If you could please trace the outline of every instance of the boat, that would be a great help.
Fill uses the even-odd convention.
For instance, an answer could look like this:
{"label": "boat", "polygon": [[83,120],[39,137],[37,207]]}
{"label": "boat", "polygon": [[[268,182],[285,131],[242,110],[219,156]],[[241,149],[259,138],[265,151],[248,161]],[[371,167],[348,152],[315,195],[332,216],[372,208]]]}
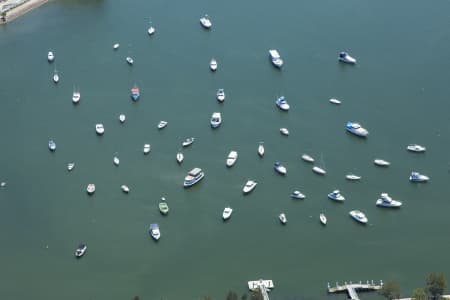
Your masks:
{"label": "boat", "polygon": [[95,127],[96,129],[96,133],[99,135],[103,135],[105,130],[103,124],[99,123],[98,124],[97,123]]}
{"label": "boat", "polygon": [[192,186],[198,182],[204,177],[204,173],[201,168],[195,168],[190,171],[189,172],[185,178],[184,183],[184,187],[188,187]]}
{"label": "boat", "polygon": [[120,47],[120,44],[118,43],[116,43],[113,45],[113,49],[116,50]]}
{"label": "boat", "polygon": [[54,72],[53,79],[54,83],[58,83],[59,81],[59,76],[56,70],[54,70]]}
{"label": "boat", "polygon": [[162,129],[166,127],[168,123],[167,121],[161,120],[158,124],[158,129]]}
{"label": "boat", "polygon": [[277,50],[273,49],[271,50],[269,50],[269,56],[273,65],[278,68],[281,68],[283,65],[283,60],[282,60],[280,55]]}
{"label": "boat", "polygon": [[248,180],[244,186],[243,189],[243,193],[246,194],[250,193],[256,186],[257,184],[257,182],[252,180]]}
{"label": "boat", "polygon": [[364,213],[358,210],[353,210],[349,212],[349,213],[352,218],[358,222],[363,223],[361,224],[365,224],[369,221],[368,220]]}
{"label": "boat", "polygon": [[392,208],[399,208],[401,205],[402,207],[402,202],[395,200],[394,200],[386,193],[381,193],[381,195],[379,199],[377,199],[376,204],[378,206]]}
{"label": "boat", "polygon": [[217,62],[213,57],[210,62],[210,68],[212,72],[213,70],[213,72],[217,70],[218,67]]}
{"label": "boat", "polygon": [[327,172],[323,169],[317,166],[315,166],[312,168],[313,172],[314,172],[320,175],[325,175],[326,173]]}
{"label": "boat", "polygon": [[68,163],[67,168],[68,171],[72,171],[75,165],[75,163],[71,162],[72,163]]}
{"label": "boat", "polygon": [[351,133],[357,136],[362,137],[367,137],[369,133],[369,132],[358,123],[348,121],[346,125],[346,130]]}
{"label": "boat", "polygon": [[176,159],[179,164],[181,164],[183,162],[184,158],[184,156],[182,152],[178,152],[176,156]]}
{"label": "boat", "polygon": [[390,165],[390,162],[386,161],[382,159],[375,159],[374,162],[375,165],[383,167],[386,167]]}
{"label": "boat", "polygon": [[409,179],[411,182],[427,182],[429,179],[429,177],[425,175],[418,173],[420,172],[413,171],[410,176]]}
{"label": "boat", "polygon": [[86,189],[88,194],[90,194],[90,195],[94,193],[96,189],[95,184],[88,184],[87,189]]}
{"label": "boat", "polygon": [[260,142],[259,147],[258,145],[258,149],[257,151],[259,156],[262,157],[264,156],[265,150],[263,143],[264,142]]}
{"label": "boat", "polygon": [[154,34],[156,30],[155,29],[151,24],[151,23],[150,21],[150,26],[147,31],[149,35],[153,35]]}
{"label": "boat", "polygon": [[113,161],[114,165],[119,166],[120,161],[118,157],[116,156],[114,156]]}
{"label": "boat", "polygon": [[77,104],[80,100],[81,95],[80,94],[79,90],[74,90],[72,100],[74,104]]}
{"label": "boat", "polygon": [[361,179],[361,176],[360,176],[353,174],[348,174],[345,176],[347,180],[354,181],[356,181]]}
{"label": "boat", "polygon": [[289,134],[289,130],[286,128],[280,128],[280,133],[285,136],[288,136]]}
{"label": "boat", "polygon": [[206,13],[204,16],[200,18],[200,24],[206,29],[210,29],[212,26],[211,20],[210,20],[208,15]]}
{"label": "boat", "polygon": [[161,201],[158,206],[159,208],[160,213],[164,215],[167,215],[169,211],[169,207],[165,201],[165,200],[164,196],[161,200]]}
{"label": "boat", "polygon": [[130,189],[129,188],[127,185],[121,185],[121,190],[125,193],[129,193]]}
{"label": "boat", "polygon": [[346,52],[342,51],[344,52],[340,52],[339,55],[338,60],[341,62],[349,64],[356,64],[357,60],[351,56]]}
{"label": "boat", "polygon": [[233,209],[229,207],[225,207],[223,211],[223,212],[222,216],[223,220],[228,220],[230,218],[233,211]]}
{"label": "boat", "polygon": [[151,145],[149,144],[144,144],[143,151],[144,154],[148,154],[149,153],[151,149]]}
{"label": "boat", "polygon": [[329,102],[333,104],[337,104],[337,105],[341,104],[341,101],[337,99],[333,98],[329,99]]}
{"label": "boat", "polygon": [[290,198],[299,199],[305,199],[305,195],[299,191],[297,190],[296,190],[292,192],[290,196],[292,197]]}
{"label": "boat", "polygon": [[219,102],[223,102],[225,99],[225,94],[224,89],[218,89],[217,94],[216,92],[216,97]]}
{"label": "boat", "polygon": [[74,255],[75,255],[76,258],[80,258],[85,254],[87,249],[87,245],[85,244],[80,244],[75,251]]}
{"label": "boat", "polygon": [[124,114],[120,114],[119,117],[119,119],[120,123],[124,123],[126,119],[126,116]]}
{"label": "boat", "polygon": [[189,146],[193,143],[195,139],[194,137],[189,137],[191,138],[187,138],[184,142],[183,140],[182,145],[183,147],[187,147]]}
{"label": "boat", "polygon": [[332,200],[338,201],[342,201],[341,202],[345,200],[345,197],[341,195],[339,190],[334,190],[334,191],[328,194],[328,198]]}
{"label": "boat", "polygon": [[226,161],[226,166],[228,167],[232,167],[235,163],[238,157],[238,153],[235,151],[231,151],[228,156],[228,157]]}
{"label": "boat", "polygon": [[134,86],[131,90],[131,97],[133,101],[138,101],[140,96],[140,91],[138,87],[136,86],[138,85],[134,85]]}
{"label": "boat", "polygon": [[56,142],[55,144],[54,140],[49,140],[48,145],[50,151],[54,152],[56,149]]}
{"label": "boat", "polygon": [[221,113],[219,112],[214,112],[211,117],[210,122],[212,128],[217,128],[221,125],[222,121]]}
{"label": "boat", "polygon": [[290,108],[290,106],[287,101],[286,101],[284,96],[279,96],[281,97],[277,98],[276,102],[275,102],[277,107],[281,110],[284,111],[288,111]]}
{"label": "boat", "polygon": [[51,50],[50,52],[49,50],[48,55],[47,57],[49,62],[53,62],[55,58],[54,54]]}
{"label": "boat", "polygon": [[327,218],[324,213],[320,213],[319,218],[319,219],[321,223],[321,224],[326,225],[327,223]]}
{"label": "boat", "polygon": [[304,161],[312,163],[315,161],[314,158],[313,158],[307,154],[303,154],[301,157]]}
{"label": "boat", "polygon": [[411,144],[407,146],[407,150],[413,152],[421,153],[426,151],[426,148],[423,146],[415,144]]}
{"label": "boat", "polygon": [[130,57],[126,57],[126,61],[129,65],[133,65],[134,64],[134,60]]}
{"label": "boat", "polygon": [[152,238],[157,241],[158,240],[160,239],[161,235],[159,227],[159,225],[155,223],[156,224],[150,224],[149,229],[149,233]]}
{"label": "boat", "polygon": [[282,175],[286,175],[287,171],[286,167],[281,164],[281,162],[276,162],[275,161],[274,166],[275,171]]}
{"label": "boat", "polygon": [[284,226],[287,222],[287,219],[285,214],[284,213],[281,213],[281,215],[280,213],[278,217],[280,221]]}

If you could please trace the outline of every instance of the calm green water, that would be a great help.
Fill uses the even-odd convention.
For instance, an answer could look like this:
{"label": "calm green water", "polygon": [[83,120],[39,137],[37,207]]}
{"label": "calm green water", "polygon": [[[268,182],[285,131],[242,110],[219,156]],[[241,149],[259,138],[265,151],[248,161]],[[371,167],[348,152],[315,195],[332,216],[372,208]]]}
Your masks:
{"label": "calm green water", "polygon": [[[395,280],[401,284],[404,296],[423,284],[426,273],[437,271],[448,274],[450,244],[448,232],[450,148],[449,119],[450,38],[449,1],[370,1],[366,0],[282,1],[53,1],[0,29],[0,126],[3,140],[0,155],[0,180],[8,183],[0,192],[0,234],[1,244],[0,299],[101,299],[118,300],[140,295],[142,299],[198,299],[206,294],[222,300],[229,289],[244,293],[247,281],[262,278],[272,279],[276,285],[270,299],[325,298],[327,282],[374,279]],[[186,191],[182,186],[184,175],[193,167],[202,167],[207,175],[201,183]],[[382,191],[404,202],[403,208],[395,211],[377,208],[374,203]],[[347,120],[358,121],[372,133],[365,141],[344,132]],[[300,153],[311,153],[328,172],[325,177],[316,176],[300,158]],[[286,64],[281,72],[269,65],[268,52],[272,47],[279,50]],[[174,160],[182,140],[192,135],[198,140],[184,152],[185,160],[181,166]],[[355,67],[337,64],[337,53],[346,49],[360,61]],[[351,209],[362,209],[369,218],[369,226],[359,226],[347,216]],[[414,185],[407,180],[413,168],[432,177],[428,184]],[[159,222],[163,236],[157,244],[147,234],[148,224]],[[278,112],[273,101],[283,94],[292,106],[288,113]],[[332,203],[325,195],[338,187],[346,197],[345,204]],[[223,125],[212,131],[208,121],[213,111],[222,111]],[[77,262],[72,255],[79,242],[86,242],[89,248],[85,257]],[[259,182],[252,194],[244,197],[240,190],[249,177]],[[156,206],[161,196],[166,197],[171,210],[168,217],[161,216]],[[239,151],[238,163],[229,170],[224,165],[229,150]],[[207,12],[214,23],[211,31],[202,30],[197,20]],[[404,147],[411,142],[427,146],[426,154],[408,153]],[[272,165],[279,159],[289,168],[286,178],[274,173]],[[141,101],[132,104],[128,93],[135,82],[141,89]],[[225,224],[221,220],[222,209],[229,205],[235,209],[231,220]],[[372,161],[379,156],[393,163],[386,170],[373,166]],[[360,183],[346,182],[344,175],[350,171],[364,176]],[[222,106],[215,99],[215,91],[222,86],[228,95]],[[71,105],[73,86],[81,88],[80,105]],[[296,188],[306,194],[306,200],[294,201],[288,196]],[[265,142],[266,156],[261,160],[256,153],[259,140]],[[219,69],[214,75],[207,67],[212,56],[218,60]],[[106,131],[103,137],[96,136],[94,128],[97,122],[104,123]],[[330,220],[326,228],[319,225],[318,215],[323,210]],[[290,223],[282,228],[276,217],[284,210]],[[57,151],[51,154],[46,146],[50,137],[57,142]],[[157,33],[150,38],[146,32],[150,16]],[[92,198],[84,190],[91,181],[98,189]],[[56,53],[56,62],[50,65],[45,58],[49,49]],[[50,80],[55,67],[62,78],[57,86]],[[288,138],[279,135],[278,128],[287,126],[291,133]],[[162,118],[170,124],[160,132],[155,127]],[[344,101],[340,107],[327,103],[332,96]],[[148,157],[141,153],[145,142],[153,146]],[[65,164],[75,160],[76,168],[68,174]],[[119,191],[123,183],[132,189],[128,196]],[[136,60],[132,68],[124,62],[128,54]],[[122,161],[118,168],[111,161],[116,152]],[[128,119],[122,126],[116,117],[124,112]],[[114,42],[122,43],[118,51],[111,50]],[[345,299],[343,294],[329,299]]]}

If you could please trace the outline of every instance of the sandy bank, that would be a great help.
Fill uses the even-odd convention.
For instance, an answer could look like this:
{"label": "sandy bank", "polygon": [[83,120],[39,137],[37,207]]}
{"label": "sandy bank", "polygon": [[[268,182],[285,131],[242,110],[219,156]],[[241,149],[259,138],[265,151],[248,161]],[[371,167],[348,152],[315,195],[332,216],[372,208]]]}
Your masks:
{"label": "sandy bank", "polygon": [[0,11],[6,11],[6,18],[0,17],[0,24],[8,23],[12,21],[16,18],[47,2],[49,0],[22,0],[23,2],[19,0],[7,0],[0,3]]}

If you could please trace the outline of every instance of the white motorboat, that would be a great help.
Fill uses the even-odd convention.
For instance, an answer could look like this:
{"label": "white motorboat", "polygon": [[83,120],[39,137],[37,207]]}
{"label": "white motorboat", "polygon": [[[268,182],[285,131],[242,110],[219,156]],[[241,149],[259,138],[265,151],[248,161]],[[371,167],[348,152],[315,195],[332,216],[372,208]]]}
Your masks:
{"label": "white motorboat", "polygon": [[49,62],[53,62],[55,58],[54,54],[51,50],[50,52],[49,50],[48,55],[47,57]]}
{"label": "white motorboat", "polygon": [[184,183],[184,187],[188,187],[192,186],[201,180],[204,176],[204,172],[199,168],[194,168],[189,172],[185,178]]}
{"label": "white motorboat", "polygon": [[99,135],[103,135],[105,130],[103,124],[99,123],[97,125],[96,123],[95,130],[96,128],[96,133]]}
{"label": "white motorboat", "polygon": [[368,220],[364,213],[358,210],[353,210],[349,212],[350,216],[355,220],[360,223],[365,224],[369,221]]}
{"label": "white motorboat", "polygon": [[80,96],[80,91],[78,90],[74,90],[72,100],[74,104],[77,104],[80,100],[81,94]]}
{"label": "white motorboat", "polygon": [[262,157],[264,156],[265,150],[263,143],[264,142],[260,142],[259,147],[258,145],[258,149],[257,151],[259,156]]}
{"label": "white motorboat", "polygon": [[330,103],[338,105],[342,103],[340,100],[333,98],[329,99],[329,101]]}
{"label": "white motorboat", "polygon": [[226,166],[228,167],[232,167],[235,163],[238,157],[238,153],[235,151],[231,151],[228,156],[228,157],[226,161]]}
{"label": "white motorboat", "polygon": [[407,150],[413,152],[421,153],[426,151],[426,148],[423,146],[415,144],[411,144],[407,146]]}
{"label": "white motorboat", "polygon": [[75,166],[75,163],[71,162],[72,163],[68,163],[67,168],[68,171],[72,171]]}
{"label": "white motorboat", "polygon": [[340,52],[339,55],[338,60],[341,62],[349,64],[356,64],[357,60],[351,56],[346,52]]}
{"label": "white motorboat", "polygon": [[216,92],[216,97],[219,102],[223,102],[225,99],[225,94],[224,89],[218,89],[217,94]]}
{"label": "white motorboat", "polygon": [[120,47],[120,44],[118,43],[116,43],[113,45],[113,49],[116,50]]}
{"label": "white motorboat", "polygon": [[153,26],[150,26],[147,31],[150,36],[154,34],[156,30],[155,29]]}
{"label": "white motorboat", "polygon": [[195,139],[194,137],[189,137],[191,138],[187,138],[184,142],[183,140],[182,145],[183,147],[187,147],[189,146],[193,143]]}
{"label": "white motorboat", "polygon": [[229,207],[226,207],[223,212],[222,216],[223,220],[228,220],[230,218],[233,211],[233,209]]}
{"label": "white motorboat", "polygon": [[92,195],[95,191],[96,189],[95,184],[88,184],[87,188],[86,190],[89,195]]}
{"label": "white motorboat", "polygon": [[121,190],[125,193],[129,193],[130,189],[129,188],[127,185],[121,185]]}
{"label": "white motorboat", "polygon": [[113,164],[117,166],[119,166],[120,161],[118,157],[116,156],[114,156],[113,160]]}
{"label": "white motorboat", "polygon": [[120,123],[124,123],[126,119],[126,118],[125,114],[121,114],[120,113],[119,118]]}
{"label": "white motorboat", "polygon": [[361,179],[361,176],[360,176],[353,174],[348,174],[345,176],[347,180],[354,181],[356,181]]}
{"label": "white motorboat", "polygon": [[161,235],[160,231],[159,226],[158,224],[150,224],[149,229],[149,233],[152,238],[157,241],[160,239]]}
{"label": "white motorboat", "polygon": [[210,29],[212,27],[212,23],[208,15],[206,13],[204,16],[200,18],[200,24],[206,29]]}
{"label": "white motorboat", "polygon": [[210,68],[212,72],[213,70],[213,72],[217,70],[218,66],[217,62],[213,57],[210,62]]}
{"label": "white motorboat", "polygon": [[327,223],[327,218],[324,213],[320,213],[319,218],[319,219],[321,223],[321,224],[326,225]]}
{"label": "white motorboat", "polygon": [[50,151],[54,152],[56,149],[56,142],[55,144],[54,140],[49,140],[48,145]]}
{"label": "white motorboat", "polygon": [[313,158],[307,154],[304,154],[300,157],[305,161],[311,163],[313,163],[315,161],[314,158]]}
{"label": "white motorboat", "polygon": [[252,180],[248,180],[244,186],[243,189],[243,193],[246,194],[250,193],[256,186],[257,184],[257,182]]}
{"label": "white motorboat", "polygon": [[282,175],[286,175],[287,173],[287,169],[283,164],[282,166],[281,162],[276,162],[275,161],[274,166],[275,171]]}
{"label": "white motorboat", "polygon": [[150,153],[151,149],[151,145],[149,144],[144,144],[143,151],[144,154],[146,154]]}
{"label": "white motorboat", "polygon": [[161,120],[158,124],[158,129],[162,129],[166,127],[168,123],[167,121]]}
{"label": "white motorboat", "polygon": [[284,96],[280,96],[276,101],[276,105],[280,110],[284,111],[288,111],[290,108],[290,106],[287,101],[286,101]]}
{"label": "white motorboat", "polygon": [[341,202],[345,200],[345,197],[342,195],[341,195],[339,190],[334,190],[334,191],[328,194],[328,198],[332,199],[330,200],[340,201],[341,201]]}
{"label": "white motorboat", "polygon": [[60,78],[59,77],[59,76],[56,70],[54,70],[53,81],[54,83],[58,83]]}
{"label": "white motorboat", "polygon": [[270,50],[269,51],[269,56],[273,65],[278,68],[281,68],[283,65],[283,60],[282,60],[280,55],[278,51],[274,49]]}
{"label": "white motorboat", "polygon": [[181,164],[183,162],[184,158],[184,156],[182,152],[178,152],[176,156],[176,159],[179,164]]}
{"label": "white motorboat", "polygon": [[379,199],[377,199],[376,204],[377,206],[393,208],[399,208],[401,205],[402,207],[402,202],[395,200],[394,200],[386,193],[381,193],[381,195]]}
{"label": "white motorboat", "polygon": [[86,253],[87,249],[87,245],[85,244],[80,244],[77,248],[74,254],[76,258],[80,258]]}
{"label": "white motorboat", "polygon": [[420,172],[413,171],[410,176],[409,179],[411,182],[427,182],[429,179],[429,177],[425,175],[418,173]]}
{"label": "white motorboat", "polygon": [[290,196],[292,197],[290,198],[299,199],[305,199],[305,195],[299,191],[297,190],[296,190],[292,192]]}
{"label": "white motorboat", "polygon": [[134,60],[130,57],[126,57],[126,61],[129,65],[133,65],[134,64]]}
{"label": "white motorboat", "polygon": [[346,125],[346,130],[351,133],[357,136],[362,137],[367,137],[369,133],[369,132],[358,123],[353,122],[349,121]]}
{"label": "white motorboat", "polygon": [[314,166],[312,169],[312,171],[320,175],[325,175],[326,173],[327,172],[323,169],[317,166]]}
{"label": "white motorboat", "polygon": [[211,117],[210,122],[212,128],[217,128],[221,125],[222,121],[222,117],[220,112],[214,112]]}
{"label": "white motorboat", "polygon": [[287,222],[287,219],[285,214],[284,213],[281,213],[281,215],[280,213],[278,217],[280,221],[284,226]]}
{"label": "white motorboat", "polygon": [[375,165],[383,167],[386,167],[390,165],[390,162],[387,161],[382,159],[375,159],[374,162]]}
{"label": "white motorboat", "polygon": [[288,136],[289,134],[289,130],[286,128],[280,128],[280,133],[285,136]]}

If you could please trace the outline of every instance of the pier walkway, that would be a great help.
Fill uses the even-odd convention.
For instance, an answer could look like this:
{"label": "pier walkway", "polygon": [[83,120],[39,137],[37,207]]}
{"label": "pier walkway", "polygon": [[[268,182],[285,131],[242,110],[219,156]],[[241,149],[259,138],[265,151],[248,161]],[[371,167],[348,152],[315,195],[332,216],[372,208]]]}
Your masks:
{"label": "pier walkway", "polygon": [[374,284],[373,280],[370,284],[368,280],[365,284],[361,282],[357,283],[353,283],[351,282],[349,283],[345,282],[344,285],[339,285],[336,281],[336,285],[332,288],[329,283],[328,286],[328,293],[332,293],[347,292],[348,295],[351,300],[360,300],[359,295],[358,297],[357,291],[374,291],[379,290],[383,287],[383,282],[381,280],[379,285],[375,284]]}
{"label": "pier walkway", "polygon": [[274,288],[274,285],[272,280],[263,280],[261,279],[257,281],[250,281],[248,282],[248,286],[251,291],[258,289],[260,290],[264,300],[269,300],[268,291],[269,293],[270,289]]}

